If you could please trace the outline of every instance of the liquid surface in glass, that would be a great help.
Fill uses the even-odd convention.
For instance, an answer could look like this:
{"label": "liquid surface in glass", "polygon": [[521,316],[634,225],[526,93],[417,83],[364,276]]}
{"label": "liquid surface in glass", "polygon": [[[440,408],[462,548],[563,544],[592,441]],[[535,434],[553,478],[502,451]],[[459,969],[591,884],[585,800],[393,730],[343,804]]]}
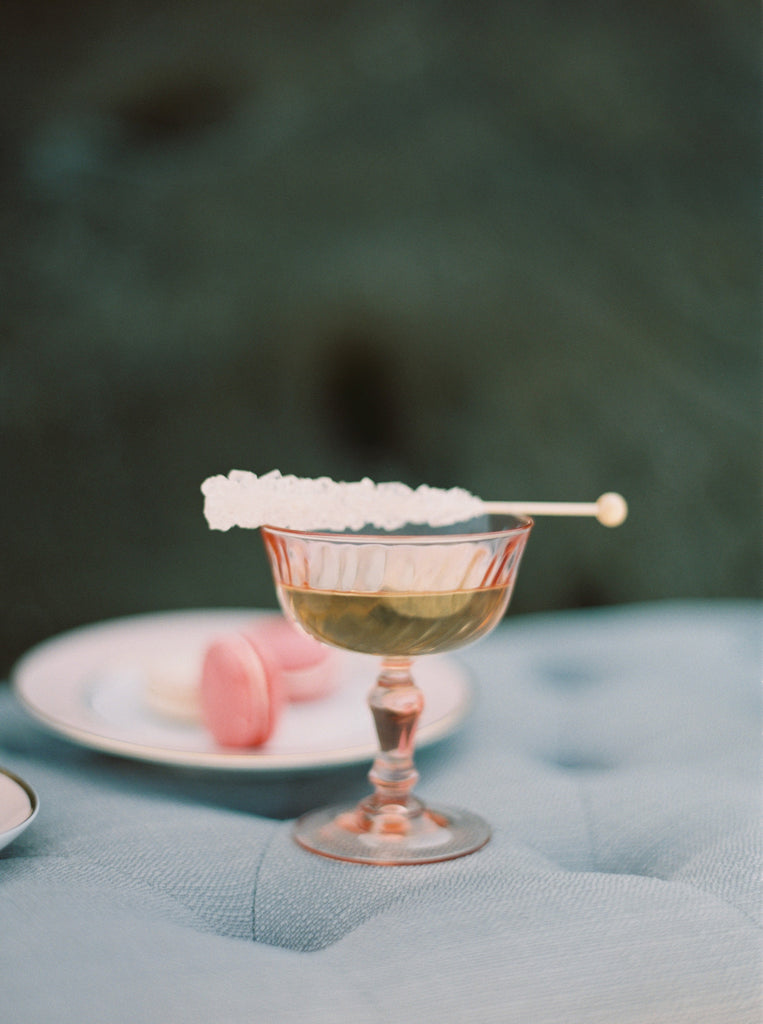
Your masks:
{"label": "liquid surface in glass", "polygon": [[448,650],[476,640],[493,628],[505,610],[510,595],[507,586],[440,592],[338,592],[280,585],[279,589],[282,600],[295,619],[313,636],[331,645],[364,653],[389,656],[408,657]]}

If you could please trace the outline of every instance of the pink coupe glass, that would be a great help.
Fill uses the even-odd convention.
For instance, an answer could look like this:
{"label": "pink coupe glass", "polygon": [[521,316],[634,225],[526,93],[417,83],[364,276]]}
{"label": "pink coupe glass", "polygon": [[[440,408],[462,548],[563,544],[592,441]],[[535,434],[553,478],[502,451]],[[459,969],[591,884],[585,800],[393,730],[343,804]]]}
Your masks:
{"label": "pink coupe glass", "polygon": [[410,672],[414,657],[456,649],[483,637],[500,621],[508,605],[533,521],[527,517],[495,516],[453,533],[422,526],[393,533],[341,533],[297,531],[266,526],[261,529],[280,602],[287,616],[309,634],[328,645],[380,656],[382,669],[368,699],[381,747],[369,774],[374,791],[356,806],[323,808],[302,816],[295,825],[295,840],[308,850],[338,860],[378,864],[407,864],[433,862],[462,856],[481,848],[491,836],[488,824],[472,812],[448,807],[428,808],[412,792],[418,776],[413,759],[416,727],[424,702]]}

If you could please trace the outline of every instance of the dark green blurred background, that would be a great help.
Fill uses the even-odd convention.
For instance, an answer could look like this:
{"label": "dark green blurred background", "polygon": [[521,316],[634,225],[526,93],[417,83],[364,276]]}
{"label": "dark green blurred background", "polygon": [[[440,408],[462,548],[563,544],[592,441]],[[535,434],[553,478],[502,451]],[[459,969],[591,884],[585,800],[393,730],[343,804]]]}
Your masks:
{"label": "dark green blurred background", "polygon": [[84,3],[6,0],[0,9],[1,442],[2,446],[0,672],[31,644],[78,623],[155,609],[275,604],[258,535],[207,531],[198,487],[206,476],[234,468],[463,486],[488,498],[591,500],[604,490],[621,490],[632,505],[627,525],[611,532],[589,521],[540,521],[528,550],[511,613],[653,599],[758,595],[761,575],[759,5],[743,0],[564,2],[244,2]]}

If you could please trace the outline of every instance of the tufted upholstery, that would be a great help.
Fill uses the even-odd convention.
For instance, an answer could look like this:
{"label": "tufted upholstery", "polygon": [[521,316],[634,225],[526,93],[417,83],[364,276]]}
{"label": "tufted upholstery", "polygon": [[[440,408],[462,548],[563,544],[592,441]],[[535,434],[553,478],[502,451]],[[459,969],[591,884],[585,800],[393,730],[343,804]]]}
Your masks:
{"label": "tufted upholstery", "polygon": [[761,614],[754,603],[661,603],[512,619],[460,656],[478,681],[478,705],[461,733],[420,754],[421,796],[471,807],[489,818],[495,830],[490,844],[474,856],[436,865],[401,868],[354,867],[309,856],[290,841],[288,815],[337,795],[352,797],[366,791],[362,771],[334,772],[266,782],[155,768],[103,757],[47,736],[15,707],[10,692],[0,695],[0,761],[36,786],[43,805],[38,821],[0,856],[0,920],[11,922],[14,941],[0,944],[0,981],[20,1023],[45,1020],[95,1021],[389,1020],[507,1022],[719,1022],[756,1024],[761,1018],[759,802]]}

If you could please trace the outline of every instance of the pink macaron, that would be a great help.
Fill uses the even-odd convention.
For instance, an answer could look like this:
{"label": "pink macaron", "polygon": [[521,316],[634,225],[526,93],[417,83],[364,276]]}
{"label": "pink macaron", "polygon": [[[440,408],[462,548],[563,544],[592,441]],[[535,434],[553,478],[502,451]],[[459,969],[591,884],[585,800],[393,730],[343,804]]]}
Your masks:
{"label": "pink macaron", "polygon": [[284,700],[282,673],[277,658],[267,644],[257,642],[250,636],[242,632],[223,636],[211,642],[206,651],[203,661],[199,693],[202,722],[220,745],[235,747],[254,747],[262,745],[272,735],[280,716]]}
{"label": "pink macaron", "polygon": [[326,696],[336,688],[338,677],[336,669],[336,652],[301,631],[282,615],[268,615],[256,623],[245,632],[259,650],[267,650],[280,666],[282,685],[285,699],[292,702],[310,701]]}

